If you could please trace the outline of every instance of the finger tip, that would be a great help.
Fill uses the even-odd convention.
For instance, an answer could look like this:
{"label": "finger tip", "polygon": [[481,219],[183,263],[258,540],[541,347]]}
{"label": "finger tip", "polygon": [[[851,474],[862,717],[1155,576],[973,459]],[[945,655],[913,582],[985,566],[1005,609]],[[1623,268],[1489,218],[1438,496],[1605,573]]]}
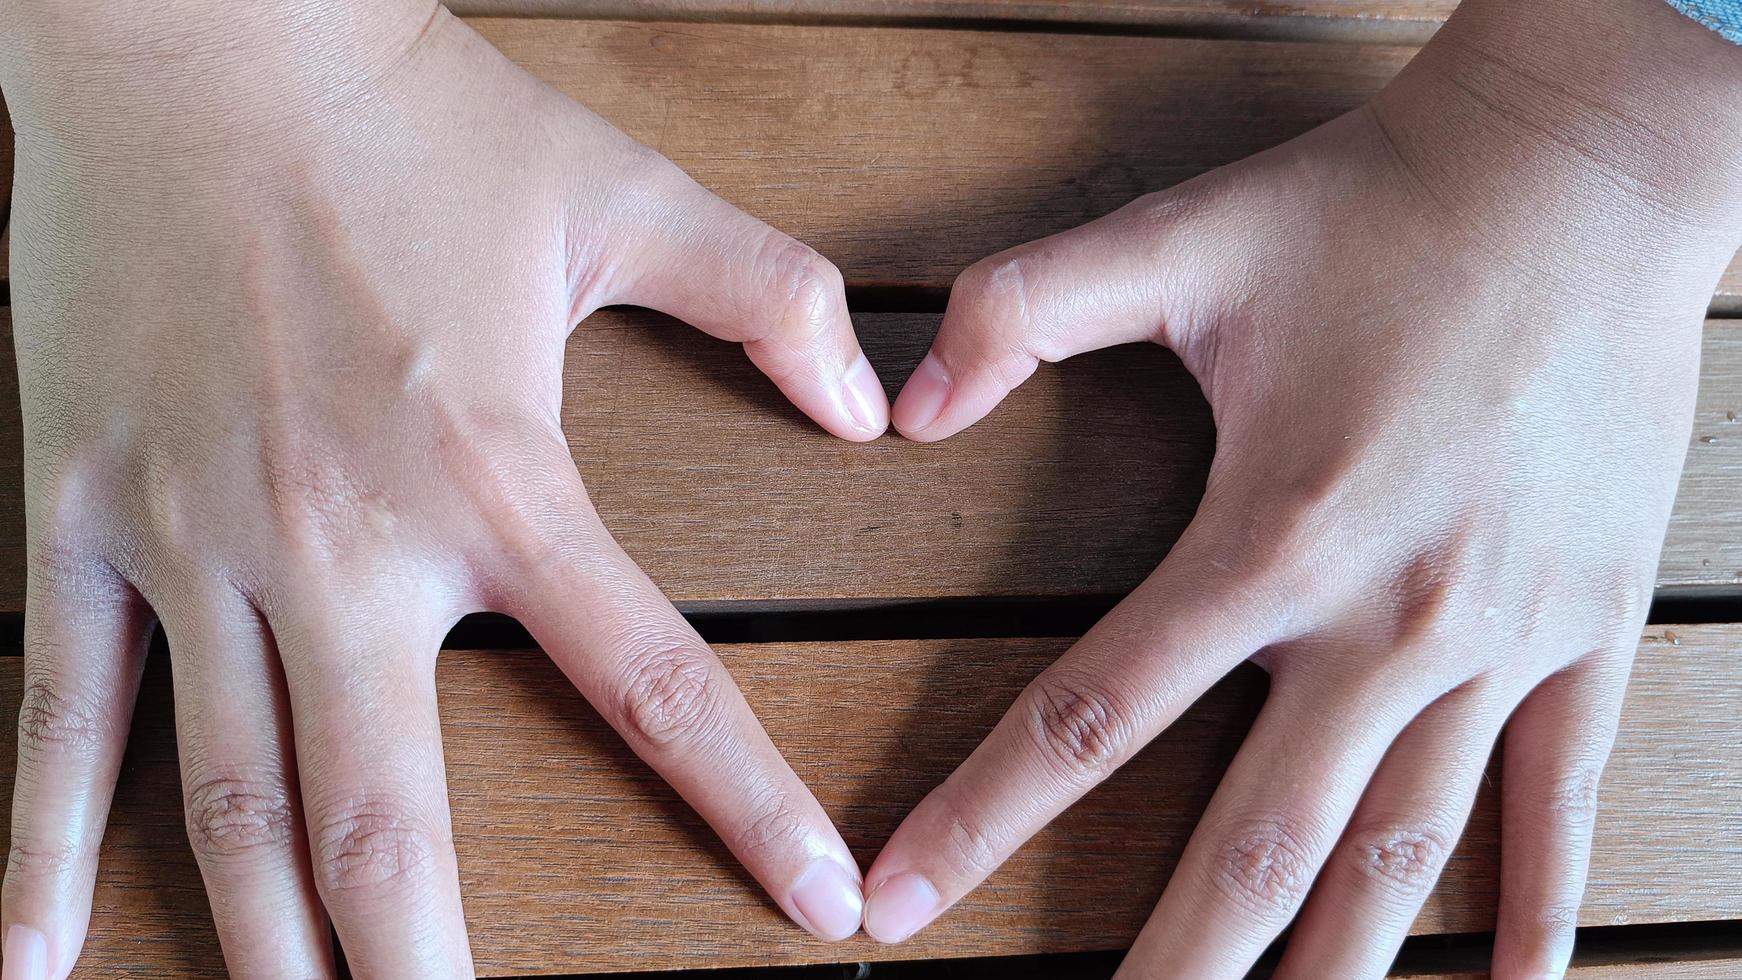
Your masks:
{"label": "finger tip", "polygon": [[842,377],[843,400],[847,417],[851,424],[850,434],[843,433],[843,437],[855,441],[866,441],[880,437],[888,429],[891,412],[890,404],[881,382],[865,355],[860,352]]}
{"label": "finger tip", "polygon": [[861,882],[856,870],[850,870],[832,858],[823,858],[812,863],[795,882],[791,892],[791,904],[795,921],[812,934],[825,941],[838,942],[849,938],[859,931],[863,919],[864,905]]}
{"label": "finger tip", "polygon": [[930,432],[926,427],[908,428],[896,423],[894,427],[899,435],[909,441],[919,443],[932,443],[946,438],[946,434],[939,432]]}
{"label": "finger tip", "polygon": [[888,425],[875,428],[857,428],[837,433],[840,438],[855,443],[869,443],[881,438],[888,430]]}
{"label": "finger tip", "polygon": [[863,914],[863,923],[866,934],[879,943],[894,944],[904,941],[932,922],[942,910],[942,902],[936,887],[925,877],[912,871],[890,875],[868,891]]}
{"label": "finger tip", "polygon": [[890,412],[891,421],[903,436],[914,441],[934,441],[949,434],[938,426],[951,395],[952,381],[935,353],[928,353],[908,379],[899,393]]}
{"label": "finger tip", "polygon": [[3,944],[0,948],[0,977],[4,980],[47,980],[49,966],[46,936],[39,929],[20,923],[15,922],[7,928]]}

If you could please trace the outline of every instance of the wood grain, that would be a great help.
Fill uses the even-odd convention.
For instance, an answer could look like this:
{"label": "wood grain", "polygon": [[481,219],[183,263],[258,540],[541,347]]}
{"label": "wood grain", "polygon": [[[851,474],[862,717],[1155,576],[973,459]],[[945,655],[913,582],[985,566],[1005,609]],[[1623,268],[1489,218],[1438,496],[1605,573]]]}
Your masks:
{"label": "wood grain", "polygon": [[1391,42],[1423,42],[1456,6],[1457,0],[1298,0],[1289,4],[1246,0],[450,0],[447,7],[461,15],[676,21],[844,24],[952,25],[971,24],[978,26],[1048,25],[1061,30],[1085,28],[1206,35],[1281,38],[1336,38]]}
{"label": "wood grain", "polygon": [[[1566,975],[1567,980],[1737,980],[1742,977],[1742,958],[1720,958],[1665,962],[1638,962],[1591,964],[1574,964]],[[1491,980],[1488,972],[1408,972],[1392,974],[1401,980]]]}
{"label": "wood grain", "polygon": [[[855,285],[946,287],[963,267],[993,252],[1083,223],[1131,200],[1289,139],[1360,104],[1389,80],[1414,52],[1409,46],[1336,43],[1296,43],[970,31],[717,24],[666,24],[483,18],[473,24],[513,60],[665,154],[723,197],[821,249]],[[1742,269],[1732,267],[1714,303],[1721,312],[1742,312]]]}
{"label": "wood grain", "polygon": [[[737,350],[656,314],[605,311],[583,325],[569,343],[563,421],[576,461],[609,528],[673,599],[691,610],[721,601],[848,603],[968,596],[1067,596],[1123,594],[1148,575],[1189,520],[1202,490],[1214,439],[1206,404],[1179,362],[1159,347],[1127,347],[1044,367],[984,422],[948,442],[923,447],[891,435],[867,446],[834,441],[797,413]],[[1688,460],[1659,569],[1659,587],[1670,591],[1742,592],[1742,421],[1742,339],[1742,321],[1713,320],[1706,326],[1702,387]],[[24,559],[21,441],[16,375],[0,370],[0,613],[22,609]],[[905,377],[930,343],[937,316],[864,313],[856,322],[867,352],[892,387]],[[0,307],[0,365],[13,359],[5,310]]]}
{"label": "wood grain", "polygon": [[1569,971],[1570,980],[1737,980],[1742,977],[1742,958],[1724,958],[1720,959],[1661,963],[1625,963],[1585,966]]}
{"label": "wood grain", "polygon": [[[478,967],[488,975],[1008,954],[1120,948],[1135,934],[1263,697],[1264,677],[1252,668],[1236,672],[1128,766],[1043,833],[934,929],[902,947],[817,944],[787,925],[690,811],[627,751],[539,653],[449,652],[439,660],[438,682],[462,882]],[[977,640],[749,645],[720,650],[777,743],[827,808],[862,861],[868,862],[907,809],[964,757],[1021,687],[1064,648],[1065,640]],[[1742,671],[1727,669],[1742,638],[1740,626],[1677,626],[1674,645],[1657,629],[1645,638],[1609,772],[1582,925],[1742,918],[1742,720],[1733,709],[1742,692]],[[177,975],[216,975],[221,968],[199,882],[181,831],[166,664],[152,664],[106,843],[91,942],[81,976],[109,976],[173,962]],[[1416,926],[1417,932],[1474,932],[1492,928],[1498,828],[1493,772],[1468,831]],[[20,660],[0,658],[0,712],[15,713],[20,693]],[[9,800],[14,748],[10,727],[0,739],[0,800]]]}

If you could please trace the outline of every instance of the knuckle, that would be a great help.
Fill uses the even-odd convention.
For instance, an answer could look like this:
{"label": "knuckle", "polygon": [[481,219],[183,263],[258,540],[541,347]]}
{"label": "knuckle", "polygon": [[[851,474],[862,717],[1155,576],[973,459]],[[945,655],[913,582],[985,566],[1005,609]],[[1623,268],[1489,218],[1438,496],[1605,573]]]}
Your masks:
{"label": "knuckle", "polygon": [[1353,846],[1350,851],[1356,869],[1368,880],[1386,889],[1401,902],[1413,903],[1424,899],[1436,883],[1450,851],[1450,836],[1430,827],[1385,825],[1357,830],[1353,835]]}
{"label": "knuckle", "polygon": [[1433,549],[1417,555],[1390,586],[1394,620],[1390,645],[1399,648],[1445,647],[1453,643],[1458,621],[1451,613],[1453,595],[1459,590],[1459,570],[1467,566],[1468,546],[1461,543],[1441,549]]}
{"label": "knuckle", "polygon": [[1548,781],[1543,787],[1541,801],[1548,812],[1562,821],[1583,826],[1594,822],[1599,808],[1600,767],[1587,764],[1579,764],[1570,768],[1559,777]]}
{"label": "knuckle", "polygon": [[1050,670],[1037,678],[1033,685],[1031,723],[1032,733],[1048,761],[1054,764],[1062,775],[1072,779],[1099,777],[1112,769],[1121,757],[1127,734],[1126,712],[1115,698],[1097,683],[1078,675]]}
{"label": "knuckle", "polygon": [[942,811],[943,840],[954,865],[977,875],[989,874],[999,865],[999,852],[994,834],[982,817],[973,813],[948,796],[939,794],[936,798]]}
{"label": "knuckle", "polygon": [[752,810],[755,814],[736,835],[740,850],[746,853],[759,853],[777,849],[783,845],[803,841],[808,835],[808,826],[799,814],[784,791],[772,791]]}
{"label": "knuckle", "polygon": [[1021,253],[1015,251],[983,260],[960,273],[952,286],[952,304],[960,294],[974,321],[984,326],[986,344],[979,354],[988,370],[1007,387],[1014,387],[1032,370],[1037,360],[1058,361],[1066,355],[1048,337],[1036,336],[1030,270]]}
{"label": "knuckle", "polygon": [[312,844],[317,882],[323,894],[333,895],[385,890],[429,876],[436,863],[439,843],[436,834],[399,801],[365,793],[327,810],[316,826]]}
{"label": "knuckle", "polygon": [[1502,927],[1510,933],[1511,964],[1525,967],[1513,975],[1537,975],[1550,969],[1573,944],[1579,919],[1577,906],[1560,903],[1552,903]]}
{"label": "knuckle", "polygon": [[277,781],[262,782],[229,775],[208,775],[192,784],[185,801],[185,814],[189,841],[197,857],[203,861],[232,859],[265,848],[288,847],[294,838],[295,826],[294,809],[283,784]]}
{"label": "knuckle", "polygon": [[1553,903],[1543,909],[1538,917],[1537,928],[1545,944],[1558,943],[1573,935],[1579,923],[1579,910],[1577,905],[1569,905],[1561,903]]}
{"label": "knuckle", "polygon": [[1223,835],[1208,869],[1213,884],[1227,899],[1266,922],[1279,923],[1290,917],[1304,899],[1314,877],[1314,864],[1298,826],[1283,819],[1267,818],[1248,822]]}
{"label": "knuckle", "polygon": [[1013,251],[985,259],[969,267],[960,274],[952,288],[952,296],[958,288],[985,312],[1003,320],[1016,323],[1027,322],[1029,310],[1028,270],[1021,253]]}
{"label": "knuckle", "polygon": [[838,269],[810,246],[774,231],[764,249],[772,285],[780,301],[800,315],[800,321],[819,331],[828,321],[829,315],[844,297],[844,280]]}
{"label": "knuckle", "polygon": [[21,696],[18,723],[19,750],[22,756],[68,755],[87,756],[96,754],[108,739],[110,728],[106,714],[99,705],[56,680],[51,673],[35,672],[28,679]]}
{"label": "knuckle", "polygon": [[710,654],[687,646],[660,647],[638,658],[630,667],[630,676],[623,702],[623,717],[634,736],[653,746],[666,746],[682,741],[694,741],[717,729],[721,712],[721,694],[724,684],[723,669]]}
{"label": "knuckle", "polygon": [[79,869],[82,857],[81,849],[71,841],[51,841],[19,834],[12,842],[9,850],[7,873],[9,877],[35,879],[56,877],[70,874]]}

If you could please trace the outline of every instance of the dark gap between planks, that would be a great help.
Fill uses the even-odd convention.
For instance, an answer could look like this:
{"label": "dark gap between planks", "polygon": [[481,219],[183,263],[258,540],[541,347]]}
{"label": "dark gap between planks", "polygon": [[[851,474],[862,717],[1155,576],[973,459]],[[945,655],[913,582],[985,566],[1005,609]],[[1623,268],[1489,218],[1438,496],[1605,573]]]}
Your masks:
{"label": "dark gap between planks", "polygon": [[608,5],[576,8],[560,12],[474,11],[467,3],[457,2],[449,5],[460,16],[487,19],[547,18],[645,23],[723,24],[812,27],[939,30],[996,33],[1025,33],[1243,41],[1330,42],[1418,46],[1425,43],[1441,24],[1436,20],[1297,15],[1253,16],[1238,13],[1141,21],[906,14],[876,14],[781,11],[740,12]]}
{"label": "dark gap between planks", "polygon": [[[1103,980],[1112,976],[1123,954],[1119,951],[781,967],[762,967],[621,973],[567,974],[545,980],[602,980],[608,978],[643,980],[871,980]],[[1625,926],[1578,928],[1574,966],[1677,963],[1727,958],[1742,954],[1742,923],[1731,921],[1704,921]],[[1417,935],[1406,939],[1391,972],[1427,975],[1485,971],[1490,963],[1494,933]],[[1252,980],[1270,977],[1279,959],[1286,936],[1268,950],[1248,977]]]}
{"label": "dark gap between planks", "polygon": [[[799,604],[723,603],[681,610],[703,639],[714,644],[994,638],[1079,637],[1119,601],[1114,595],[1055,598],[976,598],[878,601],[853,604]],[[1654,600],[1646,621],[1650,624],[1696,625],[1742,622],[1742,592],[1703,596],[1661,595]],[[538,646],[516,620],[500,614],[482,613],[465,617],[447,634],[442,649],[481,650],[520,650]],[[0,657],[21,654],[23,613],[0,613]],[[154,651],[162,651],[161,629],[153,642]]]}

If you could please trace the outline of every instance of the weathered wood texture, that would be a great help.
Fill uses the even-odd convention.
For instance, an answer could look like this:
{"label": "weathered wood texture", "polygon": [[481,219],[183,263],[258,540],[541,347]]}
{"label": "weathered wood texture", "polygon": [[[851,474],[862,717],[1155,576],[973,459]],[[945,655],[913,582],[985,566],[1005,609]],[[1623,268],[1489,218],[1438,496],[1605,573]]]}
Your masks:
{"label": "weathered wood texture", "polygon": [[[1263,675],[1245,668],[1218,687],[1139,757],[1035,840],[935,928],[901,947],[880,947],[862,939],[837,947],[810,942],[780,917],[693,814],[631,755],[539,653],[448,653],[438,667],[451,796],[468,917],[480,970],[501,974],[978,955],[1119,948],[1134,936],[1263,696]],[[1061,651],[1065,640],[979,640],[751,645],[720,650],[773,736],[867,863],[903,814],[971,749],[1028,679]],[[1742,626],[1686,626],[1671,645],[1658,627],[1643,641],[1621,733],[1607,777],[1583,925],[1742,918],[1742,720],[1742,675],[1711,666],[1736,654]],[[178,975],[216,974],[220,967],[197,872],[186,850],[179,810],[167,670],[158,662],[148,676],[109,833],[84,977],[111,976],[172,963]],[[1495,784],[1491,781],[1439,888],[1416,924],[1417,932],[1466,932],[1492,929],[1498,837]],[[20,697],[20,660],[0,658],[0,713],[15,714]],[[9,800],[15,737],[8,726],[0,741],[0,800]]]}
{"label": "weathered wood texture", "polygon": [[[792,409],[736,350],[655,314],[605,311],[583,324],[569,344],[564,423],[576,461],[608,526],[674,600],[687,607],[729,600],[830,602],[943,597],[1112,595],[1128,591],[1158,563],[1194,511],[1214,445],[1208,410],[1194,382],[1165,350],[1140,346],[1101,352],[1042,369],[989,418],[951,441],[924,447],[892,435],[867,446],[833,440]],[[1707,324],[1697,422],[1659,573],[1659,586],[1670,590],[1742,590],[1742,421],[1742,341],[1742,321],[1714,320]],[[0,370],[0,612],[22,609],[24,558],[21,440],[16,376]],[[892,385],[901,382],[924,351],[938,323],[935,315],[863,314],[855,319],[868,354]],[[0,307],[0,365],[12,360],[7,311]]]}
{"label": "weathered wood texture", "polygon": [[1424,41],[1456,6],[1457,0],[1304,0],[1292,3],[1256,3],[1245,0],[450,0],[448,7],[458,14],[478,16],[528,16],[596,19],[932,25],[973,24],[994,27],[1013,24],[1052,25],[1061,30],[1100,29],[1296,39],[1329,37],[1375,41]]}
{"label": "weathered wood texture", "polygon": [[[1411,47],[1337,43],[1289,43],[963,31],[713,24],[689,25],[483,18],[474,25],[510,57],[663,153],[722,196],[821,249],[855,285],[946,287],[963,267],[998,250],[1083,223],[1132,199],[1272,146],[1359,105],[1394,75],[1414,51]],[[1731,268],[1714,303],[1722,311],[1742,311],[1742,268]]]}
{"label": "weathered wood texture", "polygon": [[[474,25],[509,56],[663,153],[721,195],[818,247],[855,283],[944,286],[966,265],[992,252],[1082,223],[1136,197],[1279,143],[1360,104],[1395,74],[1414,51],[1407,47],[974,32],[717,25],[688,26],[483,19]],[[1718,303],[1734,308],[1742,291],[1742,269],[1732,268]]]}
{"label": "weathered wood texture", "polygon": [[[1742,977],[1742,958],[1721,958],[1666,962],[1649,962],[1575,965],[1566,973],[1567,980],[1737,980]],[[1488,980],[1490,976],[1487,972],[1409,972],[1393,975],[1401,980]]]}

